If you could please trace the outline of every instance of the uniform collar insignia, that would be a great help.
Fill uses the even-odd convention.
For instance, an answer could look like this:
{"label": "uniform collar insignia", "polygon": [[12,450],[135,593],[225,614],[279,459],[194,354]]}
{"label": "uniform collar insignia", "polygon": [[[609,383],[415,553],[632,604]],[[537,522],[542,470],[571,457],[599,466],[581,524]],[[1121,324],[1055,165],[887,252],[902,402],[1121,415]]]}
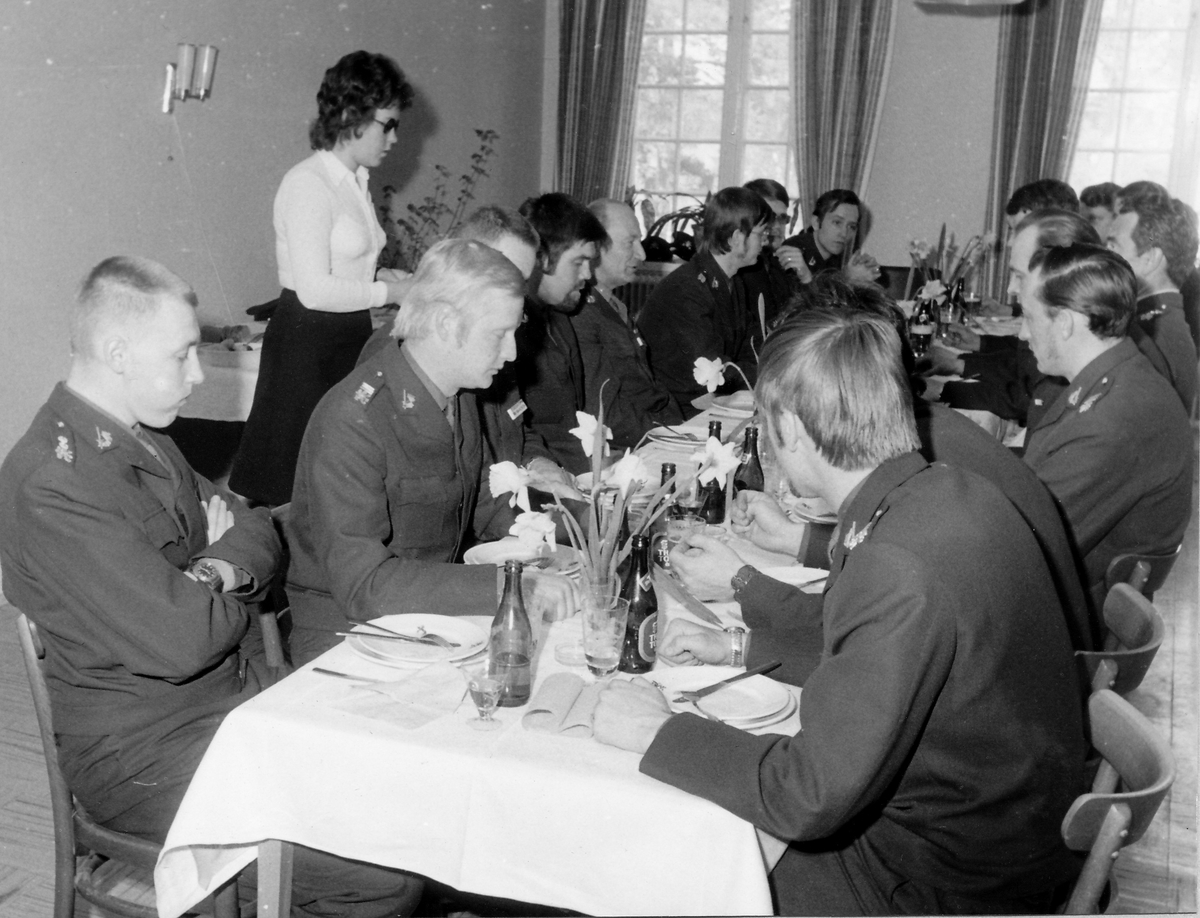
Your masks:
{"label": "uniform collar insignia", "polygon": [[843,543],[845,548],[849,551],[854,549],[866,539],[869,533],[871,526],[870,521],[865,525],[861,531],[856,531],[856,523],[852,521],[850,528],[846,534]]}
{"label": "uniform collar insignia", "polygon": [[366,406],[375,392],[375,388],[364,381],[360,384],[353,397],[355,401],[362,405]]}
{"label": "uniform collar insignia", "polygon": [[707,276],[705,272],[701,271],[697,276],[700,283],[703,284],[707,282]]}
{"label": "uniform collar insignia", "polygon": [[401,407],[406,410],[414,408],[415,403],[415,396],[410,393],[406,390],[403,390],[401,403]]}
{"label": "uniform collar insignia", "polygon": [[714,277],[711,282],[711,286],[714,290],[719,288],[719,283],[716,277]]}
{"label": "uniform collar insignia", "polygon": [[57,437],[57,445],[55,451],[55,456],[62,461],[69,463],[73,463],[73,452],[70,447],[70,443],[67,437],[61,435]]}
{"label": "uniform collar insignia", "polygon": [[1073,408],[1078,403],[1081,393],[1081,389],[1077,388],[1070,393],[1067,400],[1068,404]]}
{"label": "uniform collar insignia", "polygon": [[112,434],[109,431],[101,430],[97,425],[96,430],[96,440],[98,449],[103,450],[110,448],[113,442]]}
{"label": "uniform collar insignia", "polygon": [[1082,403],[1078,409],[1079,413],[1084,413],[1088,411],[1101,396],[1103,394],[1098,392],[1091,395]]}

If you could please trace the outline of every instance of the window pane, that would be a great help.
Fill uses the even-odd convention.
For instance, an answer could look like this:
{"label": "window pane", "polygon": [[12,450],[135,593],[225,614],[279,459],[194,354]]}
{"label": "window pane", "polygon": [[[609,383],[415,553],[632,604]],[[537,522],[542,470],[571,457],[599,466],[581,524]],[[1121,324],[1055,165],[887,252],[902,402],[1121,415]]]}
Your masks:
{"label": "window pane", "polygon": [[662,31],[678,31],[683,29],[683,0],[647,0],[645,24],[645,31],[649,32]]}
{"label": "window pane", "polygon": [[722,109],[724,96],[724,90],[683,90],[682,94],[682,115],[679,135],[680,139],[697,140],[720,141],[721,135]]}
{"label": "window pane", "polygon": [[788,124],[789,92],[785,90],[748,90],[744,95],[744,115],[743,136],[746,141],[774,141],[786,143],[788,139]]}
{"label": "window pane", "polygon": [[693,85],[723,85],[725,81],[725,67],[727,36],[723,35],[695,34],[686,36],[684,55],[682,83]]}
{"label": "window pane", "polygon": [[1138,0],[1131,4],[1133,12],[1131,24],[1135,27],[1164,29],[1169,28],[1187,29],[1192,4],[1184,0]]}
{"label": "window pane", "polygon": [[741,177],[738,181],[745,182],[757,178],[771,178],[787,185],[787,146],[780,145],[746,144],[743,149]]}
{"label": "window pane", "polygon": [[1181,86],[1186,33],[1161,31],[1132,31],[1130,37],[1129,72],[1126,79],[1125,89],[1175,89]]}
{"label": "window pane", "polygon": [[1104,0],[1101,15],[1101,28],[1122,27],[1128,27],[1132,19],[1132,12],[1134,5],[1134,0]]}
{"label": "window pane", "polygon": [[675,144],[658,142],[636,141],[634,148],[634,183],[636,187],[658,192],[669,192],[676,187],[675,161]]}
{"label": "window pane", "polygon": [[756,31],[771,30],[787,31],[790,27],[791,13],[791,5],[790,0],[751,0],[751,28]]}
{"label": "window pane", "polygon": [[1089,89],[1120,89],[1124,78],[1129,32],[1122,30],[1115,31],[1101,31],[1098,38],[1089,81]]}
{"label": "window pane", "polygon": [[637,93],[637,104],[634,133],[638,138],[671,138],[676,136],[679,110],[679,91],[671,89],[639,89]]}
{"label": "window pane", "polygon": [[1119,135],[1119,147],[1123,150],[1169,150],[1173,144],[1173,129],[1177,100],[1177,92],[1139,93],[1126,95],[1122,111]]}
{"label": "window pane", "polygon": [[1069,182],[1074,189],[1081,190],[1090,185],[1111,181],[1113,176],[1114,154],[1108,151],[1080,151],[1076,152],[1070,173]]}
{"label": "window pane", "polygon": [[789,67],[788,36],[784,34],[752,34],[750,39],[749,54],[749,84],[756,85],[789,86]]}
{"label": "window pane", "polygon": [[687,9],[686,26],[688,31],[707,31],[726,32],[728,27],[729,9],[728,0],[687,0]]}
{"label": "window pane", "polygon": [[1119,113],[1120,94],[1113,92],[1089,92],[1086,98],[1077,145],[1081,149],[1112,147],[1116,146],[1117,128]]}
{"label": "window pane", "polygon": [[637,78],[639,84],[679,84],[682,70],[682,35],[644,35]]}
{"label": "window pane", "polygon": [[702,196],[710,190],[716,190],[720,152],[720,144],[682,143],[680,147],[679,172],[677,190]]}
{"label": "window pane", "polygon": [[1121,152],[1117,154],[1115,171],[1117,184],[1125,185],[1134,181],[1145,180],[1153,181],[1165,185],[1168,179],[1170,159],[1170,153],[1135,153]]}

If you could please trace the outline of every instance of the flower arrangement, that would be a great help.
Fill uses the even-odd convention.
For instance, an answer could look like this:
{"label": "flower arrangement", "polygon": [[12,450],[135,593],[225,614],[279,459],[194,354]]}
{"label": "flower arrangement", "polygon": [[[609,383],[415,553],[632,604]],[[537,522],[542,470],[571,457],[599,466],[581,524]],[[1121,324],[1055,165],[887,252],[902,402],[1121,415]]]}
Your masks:
{"label": "flower arrangement", "polygon": [[452,175],[451,170],[440,164],[434,166],[437,177],[433,191],[419,204],[408,203],[403,211],[399,211],[396,190],[392,185],[385,185],[377,213],[388,238],[378,260],[378,267],[415,271],[420,259],[432,244],[452,234],[462,222],[469,204],[475,199],[474,189],[480,180],[489,176],[486,166],[494,154],[498,133],[489,129],[475,129],[480,146],[471,157],[467,171],[459,177],[458,196],[450,204],[448,185]]}
{"label": "flower arrangement", "polygon": [[693,377],[698,384],[705,386],[708,392],[715,392],[725,381],[724,371],[731,368],[737,371],[748,389],[753,389],[741,368],[731,361],[724,361],[718,358],[711,358],[699,357],[694,361],[693,370]]}
{"label": "flower arrangement", "polygon": [[[926,282],[917,295],[918,299],[944,298],[945,294],[959,279],[969,276],[984,256],[995,244],[996,238],[994,233],[978,234],[971,237],[960,249],[952,232],[947,239],[947,228],[943,223],[936,248],[924,240],[911,240],[909,249],[911,262],[907,280],[904,299],[909,299],[917,271],[921,272]],[[941,284],[941,290],[931,296],[922,293],[934,280]]]}

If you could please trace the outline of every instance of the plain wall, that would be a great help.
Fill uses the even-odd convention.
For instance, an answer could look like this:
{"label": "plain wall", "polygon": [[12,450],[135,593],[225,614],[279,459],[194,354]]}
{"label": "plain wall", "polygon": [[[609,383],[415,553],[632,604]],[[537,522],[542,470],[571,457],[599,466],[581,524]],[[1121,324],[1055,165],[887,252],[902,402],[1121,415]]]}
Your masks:
{"label": "plain wall", "polygon": [[893,55],[874,161],[863,198],[872,215],[872,228],[864,246],[883,265],[908,265],[910,240],[924,239],[935,245],[943,221],[960,242],[984,230],[992,132],[1000,18],[997,6],[983,9],[922,7],[908,0],[897,3]]}
{"label": "plain wall", "polygon": [[[461,175],[477,145],[474,129],[492,128],[501,134],[488,178],[478,186],[479,199],[514,205],[539,188],[544,0],[287,0],[4,0],[0,7],[0,305],[4,331],[0,336],[0,457],[8,453],[67,366],[66,307],[86,270],[111,254],[140,254],[159,260],[193,284],[201,301],[201,320],[221,324],[245,321],[244,309],[278,294],[270,206],[283,173],[310,152],[306,132],[323,72],[345,53],[362,47],[394,56],[417,91],[414,107],[402,115],[400,141],[372,177],[373,194],[389,183],[402,188],[402,198],[418,203],[432,189],[435,163]],[[212,98],[176,103],[172,116],[160,112],[165,68],[180,41],[219,47]]]}

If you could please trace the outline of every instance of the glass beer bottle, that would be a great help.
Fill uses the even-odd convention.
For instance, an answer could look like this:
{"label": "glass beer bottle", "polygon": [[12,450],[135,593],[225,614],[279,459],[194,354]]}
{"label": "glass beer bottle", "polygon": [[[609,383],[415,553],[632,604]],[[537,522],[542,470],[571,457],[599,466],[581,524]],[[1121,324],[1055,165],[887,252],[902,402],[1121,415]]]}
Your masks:
{"label": "glass beer bottle", "polygon": [[[725,518],[725,497],[723,483],[718,476],[706,483],[698,485],[698,493],[701,498],[700,515],[708,524],[721,524]],[[721,421],[709,421],[708,438],[721,439]]]}
{"label": "glass beer bottle", "polygon": [[764,475],[758,448],[758,428],[754,426],[748,426],[745,433],[742,461],[734,475],[734,494],[743,491],[755,491],[762,492],[764,488]]}
{"label": "glass beer bottle", "polygon": [[653,586],[650,569],[649,539],[643,535],[633,536],[631,554],[632,562],[623,584],[620,596],[628,601],[629,607],[627,625],[618,668],[621,672],[634,673],[646,673],[652,668],[656,659],[657,629],[657,597]]}
{"label": "glass beer bottle", "polygon": [[534,650],[532,628],[524,607],[521,584],[523,566],[520,561],[510,560],[505,562],[505,583],[502,598],[491,626],[488,654],[488,674],[501,683],[500,707],[521,706],[529,701],[531,690],[532,670],[531,663]]}

